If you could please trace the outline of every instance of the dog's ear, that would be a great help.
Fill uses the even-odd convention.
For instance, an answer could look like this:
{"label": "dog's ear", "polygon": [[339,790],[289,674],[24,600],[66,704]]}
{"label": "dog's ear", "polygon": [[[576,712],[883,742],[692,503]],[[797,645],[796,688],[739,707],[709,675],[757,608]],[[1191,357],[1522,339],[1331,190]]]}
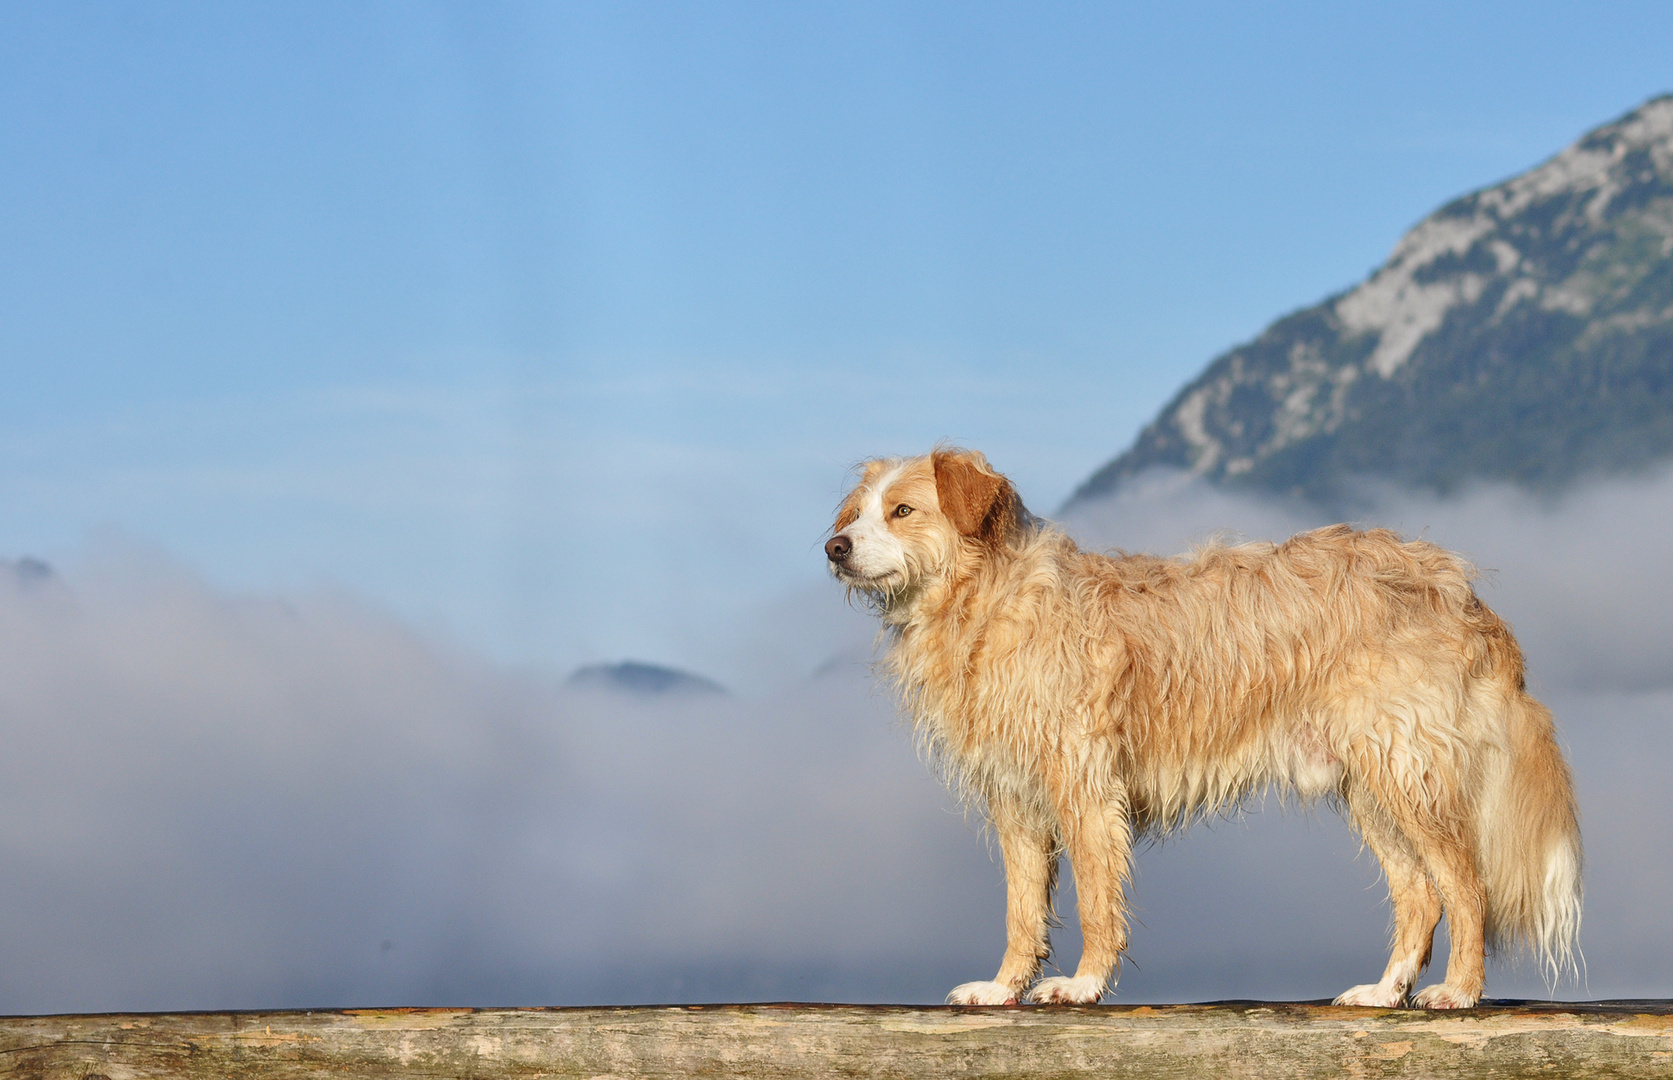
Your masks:
{"label": "dog's ear", "polygon": [[1016,495],[1008,480],[991,469],[981,454],[955,450],[934,452],[932,460],[940,510],[949,519],[960,534],[996,545],[1010,537],[1017,527],[1018,520]]}

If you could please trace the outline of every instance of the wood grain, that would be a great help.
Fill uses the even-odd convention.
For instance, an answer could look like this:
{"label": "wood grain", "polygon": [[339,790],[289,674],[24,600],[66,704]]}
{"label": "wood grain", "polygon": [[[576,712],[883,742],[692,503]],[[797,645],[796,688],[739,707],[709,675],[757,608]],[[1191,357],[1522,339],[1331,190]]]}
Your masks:
{"label": "wood grain", "polygon": [[1453,1013],[1347,1008],[1318,1004],[1233,1002],[1207,1005],[972,1008],[785,1004],[553,1009],[421,1009],[70,1016],[0,1018],[0,1076],[74,1080],[137,1078],[552,1077],[901,1077],[1159,1078],[1328,1077],[1673,1077],[1673,1001],[1504,1004]]}

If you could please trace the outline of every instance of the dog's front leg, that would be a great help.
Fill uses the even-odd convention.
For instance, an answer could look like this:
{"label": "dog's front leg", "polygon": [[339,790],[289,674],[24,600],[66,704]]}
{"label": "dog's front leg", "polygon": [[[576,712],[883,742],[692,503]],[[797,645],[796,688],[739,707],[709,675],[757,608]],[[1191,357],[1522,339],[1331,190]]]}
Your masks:
{"label": "dog's front leg", "polygon": [[947,997],[948,1004],[975,1005],[997,1005],[1017,1003],[1034,979],[1042,961],[1050,951],[1048,925],[1055,882],[1058,850],[1052,833],[1026,823],[1007,807],[990,806],[1004,861],[1007,889],[1007,947],[998,973],[992,982],[971,982],[956,987]]}
{"label": "dog's front leg", "polygon": [[1080,790],[1059,809],[1065,843],[1074,875],[1085,948],[1074,977],[1059,976],[1042,979],[1027,996],[1037,1003],[1095,1004],[1106,991],[1126,943],[1126,906],[1125,887],[1130,875],[1132,827],[1124,789],[1117,784],[1098,792]]}

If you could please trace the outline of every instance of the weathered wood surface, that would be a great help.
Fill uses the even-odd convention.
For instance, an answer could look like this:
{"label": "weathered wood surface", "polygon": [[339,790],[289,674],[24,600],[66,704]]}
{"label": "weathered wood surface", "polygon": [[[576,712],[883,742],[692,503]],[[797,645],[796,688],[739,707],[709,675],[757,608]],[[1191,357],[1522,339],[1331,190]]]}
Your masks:
{"label": "weathered wood surface", "polygon": [[1204,1078],[1283,1077],[1673,1077],[1673,1001],[1497,1006],[1451,1013],[1248,1002],[1205,1005],[988,1008],[812,1005],[745,1005],[509,1010],[409,1009],[312,1012],[160,1014],[0,1018],[0,1075],[75,1080],[180,1077],[298,1078],[397,1077],[523,1078],[528,1077],[995,1077]]}

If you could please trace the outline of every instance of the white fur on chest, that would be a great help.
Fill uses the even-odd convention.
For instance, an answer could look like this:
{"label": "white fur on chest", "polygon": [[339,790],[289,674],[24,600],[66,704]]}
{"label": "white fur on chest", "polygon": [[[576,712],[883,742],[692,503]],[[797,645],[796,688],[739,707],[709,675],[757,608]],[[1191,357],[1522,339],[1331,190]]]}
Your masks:
{"label": "white fur on chest", "polygon": [[984,801],[991,810],[1003,806],[1056,830],[1056,812],[1044,780],[1043,750],[1054,742],[1046,730],[1053,713],[1047,703],[1015,701],[1015,709],[996,712],[980,705],[994,699],[996,687],[983,684],[992,673],[976,671],[954,691],[919,675],[930,659],[912,648],[909,632],[894,642],[887,661],[895,673],[904,712],[911,721],[921,750],[936,763],[955,792],[966,802]]}

